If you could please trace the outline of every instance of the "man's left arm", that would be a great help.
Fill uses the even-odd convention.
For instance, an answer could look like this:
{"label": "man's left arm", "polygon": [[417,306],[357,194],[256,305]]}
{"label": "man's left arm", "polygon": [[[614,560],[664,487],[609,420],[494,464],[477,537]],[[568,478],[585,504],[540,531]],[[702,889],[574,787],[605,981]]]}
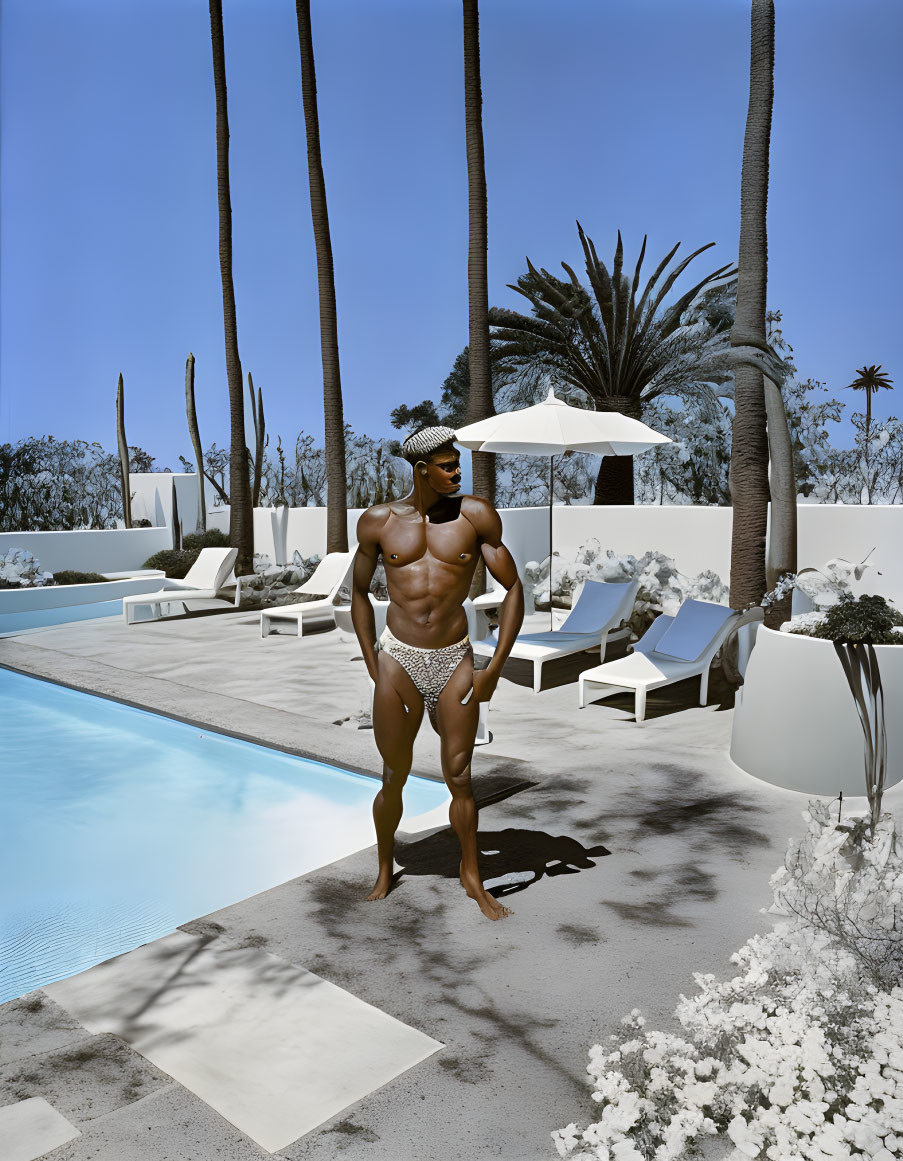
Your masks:
{"label": "man's left arm", "polygon": [[524,610],[523,589],[513,557],[502,541],[502,522],[498,513],[487,501],[474,498],[473,513],[467,512],[480,537],[482,557],[491,576],[508,591],[501,606],[497,645],[488,668],[474,672],[474,694],[478,702],[488,701],[495,690],[503,667],[512,649],[523,622]]}

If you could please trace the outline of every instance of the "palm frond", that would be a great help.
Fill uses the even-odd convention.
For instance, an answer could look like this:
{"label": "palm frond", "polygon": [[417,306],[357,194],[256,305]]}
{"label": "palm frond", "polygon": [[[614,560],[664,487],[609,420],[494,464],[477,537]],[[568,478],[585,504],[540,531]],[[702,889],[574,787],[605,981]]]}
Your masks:
{"label": "palm frond", "polygon": [[668,253],[656,269],[645,287],[635,313],[636,324],[641,322],[644,316],[644,312],[646,304],[659,277],[666,268],[682,243],[678,242]]}
{"label": "palm frond", "polygon": [[611,278],[604,264],[599,259],[592,242],[585,234],[578,221],[578,232],[585,257],[587,275],[597,300],[610,348],[613,330],[614,300]]}

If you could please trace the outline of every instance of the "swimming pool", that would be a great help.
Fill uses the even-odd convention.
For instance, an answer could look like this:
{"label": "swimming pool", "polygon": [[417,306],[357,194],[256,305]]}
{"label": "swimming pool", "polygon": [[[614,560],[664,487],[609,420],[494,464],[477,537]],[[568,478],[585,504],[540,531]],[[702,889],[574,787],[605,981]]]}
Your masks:
{"label": "swimming pool", "polygon": [[[182,924],[361,849],[374,841],[370,805],[379,784],[368,778],[0,668],[0,1003],[162,936]],[[406,819],[429,811],[449,798],[444,785],[411,777],[405,791]]]}

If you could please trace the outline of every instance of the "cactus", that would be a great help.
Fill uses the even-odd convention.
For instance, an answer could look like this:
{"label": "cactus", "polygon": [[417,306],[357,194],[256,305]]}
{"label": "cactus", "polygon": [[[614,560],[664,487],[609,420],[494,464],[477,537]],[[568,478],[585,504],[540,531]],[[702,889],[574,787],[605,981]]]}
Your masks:
{"label": "cactus", "polygon": [[124,414],[124,384],[122,372],[118,379],[116,403],[117,437],[120,462],[120,471],[124,524],[126,528],[132,528],[131,514],[129,472],[129,454],[125,431]]}
{"label": "cactus", "polygon": [[265,434],[265,421],[261,390],[258,388],[256,402],[254,392],[252,376],[249,370],[248,375],[248,384],[252,416],[255,432],[255,452],[252,458],[249,450],[249,459],[253,468],[252,497],[252,507],[256,508],[259,504],[262,482],[264,451],[267,442]]}
{"label": "cactus", "polygon": [[186,377],[185,381],[186,401],[186,409],[189,432],[195,456],[199,490],[198,531],[206,531],[205,477],[203,456],[196,411],[194,387],[194,378],[195,358],[190,351],[186,364]]}

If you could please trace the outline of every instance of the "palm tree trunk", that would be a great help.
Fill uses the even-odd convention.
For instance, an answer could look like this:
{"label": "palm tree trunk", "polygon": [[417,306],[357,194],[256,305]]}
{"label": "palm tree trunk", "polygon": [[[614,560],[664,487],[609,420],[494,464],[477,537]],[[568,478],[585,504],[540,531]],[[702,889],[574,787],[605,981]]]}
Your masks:
{"label": "palm tree trunk", "polygon": [[[769,483],[771,502],[771,520],[767,546],[766,583],[769,591],[774,588],[781,576],[797,572],[797,496],[792,443],[783,399],[779,387],[769,378],[764,376],[764,394],[767,417],[767,428],[770,463]],[[767,607],[765,621],[767,627],[776,628],[791,617],[792,593]]]}
{"label": "palm tree trunk", "polygon": [[[593,503],[597,505],[634,505],[634,460],[632,455],[603,456],[595,484]],[[625,396],[607,396],[604,401],[606,406],[597,409],[617,412],[639,420],[641,416],[641,406],[638,400]]]}
{"label": "palm tree trunk", "polygon": [[[467,407],[468,422],[474,422],[494,414],[490,359],[487,253],[488,249],[487,198],[484,152],[479,44],[479,23],[478,0],[463,0],[464,81],[466,146],[468,178],[469,230],[468,263],[469,346],[468,356],[470,385]],[[493,454],[474,452],[472,456],[473,492],[494,502],[495,494],[495,462]]]}
{"label": "palm tree trunk", "polygon": [[[767,236],[766,227],[770,136],[773,96],[774,34],[774,0],[751,0],[750,94],[742,160],[738,290],[735,322],[731,335],[731,344],[740,347],[750,338],[766,341]],[[740,365],[734,370],[735,398],[730,479],[733,508],[731,567],[731,605],[739,609],[759,604],[766,590],[766,531],[769,494],[768,479],[768,444],[763,373],[753,367]]]}
{"label": "palm tree trunk", "polygon": [[195,399],[194,384],[195,358],[190,351],[186,364],[186,378],[185,382],[186,398],[186,411],[189,433],[196,461],[198,478],[199,498],[198,503],[199,507],[197,529],[201,532],[206,532],[206,514],[205,479],[202,444],[200,438]]}
{"label": "palm tree trunk", "polygon": [[595,483],[593,503],[597,505],[634,505],[634,468],[632,456],[603,456]]}
{"label": "palm tree trunk", "polygon": [[236,576],[250,574],[253,564],[253,514],[245,437],[245,420],[243,398],[243,376],[238,347],[236,310],[232,266],[232,223],[229,172],[229,135],[222,10],[222,0],[209,0],[216,107],[217,175],[219,219],[219,248],[223,304],[226,366],[230,408],[230,544],[239,551],[234,570]]}
{"label": "palm tree trunk", "polygon": [[334,270],[319,134],[315,65],[311,31],[310,0],[295,0],[300,50],[302,99],[306,130],[311,212],[317,259],[325,431],[325,453],[327,476],[327,552],[347,551],[347,497],[344,422],[340,372]]}

